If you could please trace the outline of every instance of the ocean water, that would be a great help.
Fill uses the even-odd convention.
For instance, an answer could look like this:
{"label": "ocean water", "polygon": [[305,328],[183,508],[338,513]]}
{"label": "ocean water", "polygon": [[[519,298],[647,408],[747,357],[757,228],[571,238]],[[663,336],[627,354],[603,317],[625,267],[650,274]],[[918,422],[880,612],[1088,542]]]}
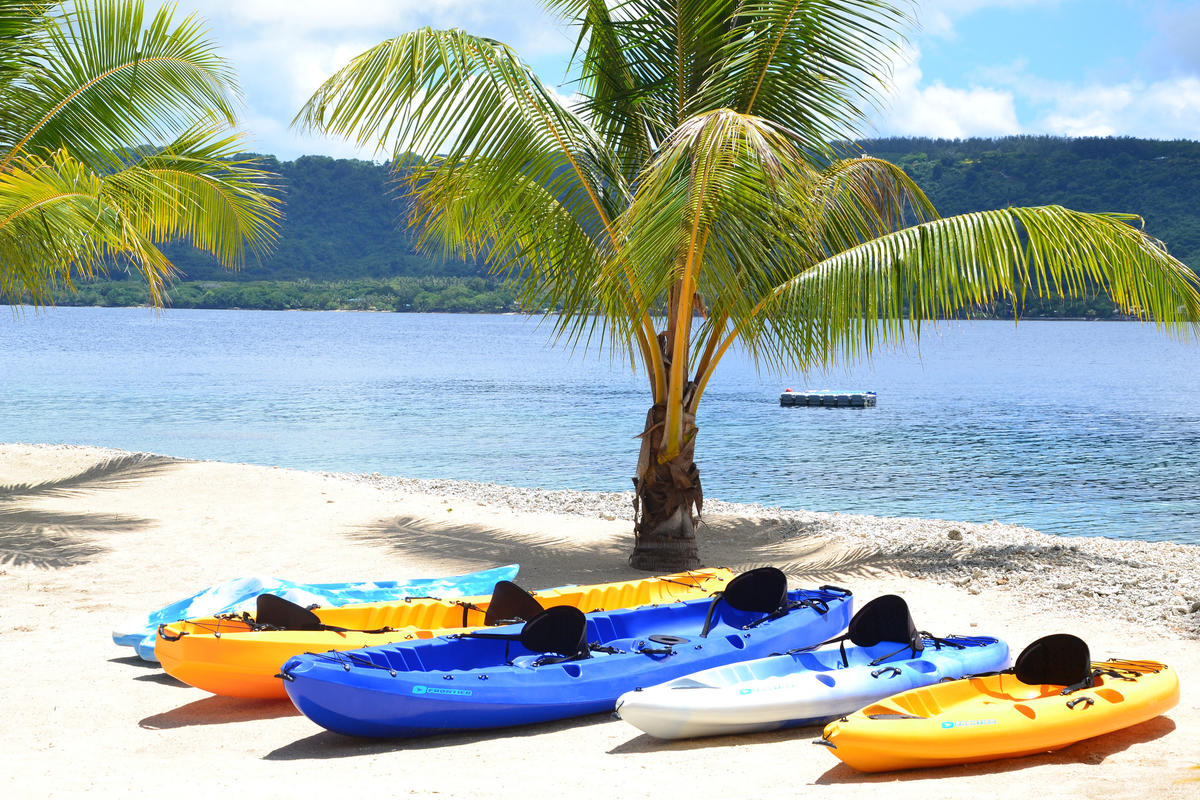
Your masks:
{"label": "ocean water", "polygon": [[[0,441],[88,444],[190,457],[314,469],[495,482],[520,486],[614,491],[629,488],[648,397],[644,379],[596,348],[570,350],[550,343],[548,327],[518,316],[396,314],[63,308],[43,312],[0,310]],[[918,347],[880,353],[869,363],[834,373],[809,375],[759,373],[748,357],[730,353],[701,401],[697,456],[707,497],[812,510],[1018,523],[1053,533],[1200,542],[1200,343],[1173,341],[1146,324],[1027,321],[952,323],[926,330]],[[872,409],[781,408],[777,396],[785,387],[877,390],[880,404]]]}

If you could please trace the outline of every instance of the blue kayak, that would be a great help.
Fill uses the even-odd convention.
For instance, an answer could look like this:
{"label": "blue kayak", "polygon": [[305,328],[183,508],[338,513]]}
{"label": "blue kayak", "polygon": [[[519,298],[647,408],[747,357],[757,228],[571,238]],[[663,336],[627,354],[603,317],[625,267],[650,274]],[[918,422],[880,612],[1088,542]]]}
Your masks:
{"label": "blue kayak", "polygon": [[715,598],[587,614],[570,607],[549,608],[521,626],[512,625],[481,632],[402,642],[359,650],[294,656],[283,665],[280,677],[295,706],[318,725],[343,734],[372,737],[405,737],[534,723],[611,710],[621,693],[711,667],[817,643],[845,629],[851,613],[851,592],[833,587],[788,592],[784,574],[773,568],[761,568],[738,576]]}
{"label": "blue kayak", "polygon": [[1002,670],[1009,665],[1009,647],[994,637],[950,635],[942,639],[916,630],[903,598],[886,594],[865,605],[851,621],[846,638],[856,645],[816,650],[809,648],[705,670],[619,697],[616,712],[624,720],[656,738],[669,739],[745,733],[830,721],[897,693],[968,675]]}
{"label": "blue kayak", "polygon": [[329,607],[358,603],[383,602],[412,597],[455,597],[489,594],[497,582],[513,580],[519,570],[519,565],[510,565],[461,575],[400,581],[368,581],[306,584],[269,577],[247,577],[230,580],[163,607],[145,617],[136,618],[114,630],[112,635],[115,645],[134,647],[143,660],[157,662],[154,652],[157,626],[183,620],[253,610],[258,596],[265,593],[274,594],[299,605]]}

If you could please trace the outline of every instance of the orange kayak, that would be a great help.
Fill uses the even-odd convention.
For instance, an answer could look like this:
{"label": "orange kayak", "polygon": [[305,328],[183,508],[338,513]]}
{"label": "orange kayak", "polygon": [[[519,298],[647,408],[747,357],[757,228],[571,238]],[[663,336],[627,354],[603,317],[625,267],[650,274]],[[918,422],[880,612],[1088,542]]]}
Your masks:
{"label": "orange kayak", "polygon": [[950,765],[1043,753],[1143,722],[1164,713],[1179,701],[1178,674],[1166,665],[1151,661],[1114,660],[1087,663],[1091,673],[1076,686],[1061,680],[1051,683],[1031,682],[1022,673],[1019,658],[1015,674],[1008,672],[958,680],[900,693],[827,725],[820,743],[829,747],[843,762],[860,771],[875,772]]}
{"label": "orange kayak", "polygon": [[[689,572],[603,584],[558,587],[528,594],[511,583],[501,581],[493,595],[450,599],[423,598],[307,610],[293,606],[291,620],[266,619],[261,596],[257,615],[207,617],[160,626],[154,653],[166,672],[181,681],[216,694],[252,698],[286,698],[286,692],[277,676],[280,666],[292,656],[307,652],[339,651],[462,632],[528,618],[529,614],[554,606],[572,606],[586,612],[665,603],[700,598],[722,590],[734,574],[728,569],[702,569]],[[274,597],[270,609],[280,604],[291,605]]]}

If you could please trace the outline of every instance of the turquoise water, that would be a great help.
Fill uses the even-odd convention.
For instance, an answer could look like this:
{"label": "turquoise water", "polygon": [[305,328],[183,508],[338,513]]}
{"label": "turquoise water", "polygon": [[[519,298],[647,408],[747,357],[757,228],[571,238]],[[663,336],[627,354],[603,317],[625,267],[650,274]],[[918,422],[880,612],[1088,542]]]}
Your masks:
{"label": "turquoise water", "polygon": [[[536,320],[506,316],[227,311],[64,308],[41,313],[0,313],[0,441],[63,442],[300,468],[488,481],[529,487],[623,490],[629,487],[648,396],[642,379],[602,354],[553,347]],[[730,355],[702,401],[697,457],[708,497],[815,510],[1021,523],[1049,532],[1200,542],[1200,344],[1174,342],[1137,323],[1029,322],[954,323],[926,333],[917,351],[888,352],[846,373],[810,376],[758,374],[748,358]],[[779,407],[782,388],[874,389],[880,405],[866,410]]]}

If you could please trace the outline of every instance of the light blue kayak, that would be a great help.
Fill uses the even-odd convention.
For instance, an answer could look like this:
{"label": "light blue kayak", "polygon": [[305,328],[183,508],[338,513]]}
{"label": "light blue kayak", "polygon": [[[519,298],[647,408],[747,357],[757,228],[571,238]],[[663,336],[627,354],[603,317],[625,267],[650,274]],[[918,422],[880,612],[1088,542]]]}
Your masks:
{"label": "light blue kayak", "polygon": [[848,638],[855,647],[804,648],[697,672],[622,695],[616,705],[618,716],[655,738],[672,739],[745,733],[824,722],[844,715],[896,693],[972,674],[999,671],[1009,665],[1009,647],[998,638],[982,636],[950,636],[940,639],[916,630],[905,602],[898,596],[886,595],[868,603],[850,623]]}
{"label": "light blue kayak", "polygon": [[133,647],[144,661],[157,662],[154,652],[157,626],[180,620],[253,610],[257,596],[266,592],[300,605],[328,607],[360,603],[383,602],[411,597],[456,597],[489,594],[498,581],[512,581],[520,567],[515,564],[461,575],[401,581],[370,581],[306,584],[269,577],[244,577],[230,580],[168,605],[143,617],[133,619],[113,631],[113,642],[120,646]]}

